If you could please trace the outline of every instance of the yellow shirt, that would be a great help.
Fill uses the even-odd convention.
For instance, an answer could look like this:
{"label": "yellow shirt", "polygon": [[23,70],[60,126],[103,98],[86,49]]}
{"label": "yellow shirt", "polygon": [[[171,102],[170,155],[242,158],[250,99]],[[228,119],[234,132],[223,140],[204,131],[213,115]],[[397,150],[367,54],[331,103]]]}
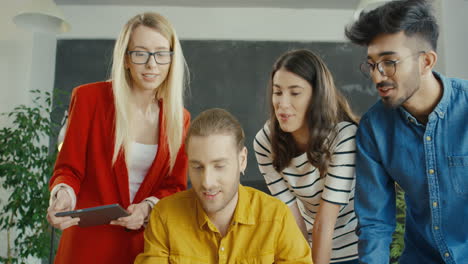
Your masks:
{"label": "yellow shirt", "polygon": [[239,185],[239,200],[226,236],[222,237],[215,226],[209,219],[198,201],[193,189],[177,193],[159,201],[152,211],[149,223],[145,231],[145,251],[138,256],[135,261],[136,264],[150,263],[178,263],[182,264],[209,263],[253,263],[258,264],[269,263],[312,263],[310,247],[301,233],[289,208],[279,200],[255,189]]}

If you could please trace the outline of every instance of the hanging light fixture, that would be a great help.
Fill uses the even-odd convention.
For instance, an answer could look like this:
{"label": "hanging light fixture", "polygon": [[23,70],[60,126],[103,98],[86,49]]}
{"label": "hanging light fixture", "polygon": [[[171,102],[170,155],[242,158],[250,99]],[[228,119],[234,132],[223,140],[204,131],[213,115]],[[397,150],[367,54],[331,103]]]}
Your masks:
{"label": "hanging light fixture", "polygon": [[14,18],[13,16],[13,22],[17,25],[23,28],[28,29],[35,32],[56,33],[62,33],[70,31],[70,25],[66,21],[62,12],[56,4],[51,0],[31,0],[29,4],[24,7],[23,11],[19,12]]}
{"label": "hanging light fixture", "polygon": [[364,11],[367,12],[372,10],[378,7],[391,1],[392,0],[361,0],[359,3],[357,8],[354,14],[354,19],[356,20],[358,19],[360,14]]}

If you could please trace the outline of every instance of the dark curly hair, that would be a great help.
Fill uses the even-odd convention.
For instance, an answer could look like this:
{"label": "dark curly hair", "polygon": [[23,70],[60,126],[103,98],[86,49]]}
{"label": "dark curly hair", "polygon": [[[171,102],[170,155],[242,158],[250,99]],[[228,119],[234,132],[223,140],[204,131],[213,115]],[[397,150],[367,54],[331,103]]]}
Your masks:
{"label": "dark curly hair", "polygon": [[439,34],[439,27],[433,14],[432,5],[430,0],[400,0],[398,1],[392,1],[369,12],[362,12],[358,20],[345,28],[345,35],[353,43],[364,46],[368,46],[371,41],[377,36],[381,34],[393,34],[403,31],[407,37],[418,36],[429,44],[435,52],[437,48],[437,42]]}

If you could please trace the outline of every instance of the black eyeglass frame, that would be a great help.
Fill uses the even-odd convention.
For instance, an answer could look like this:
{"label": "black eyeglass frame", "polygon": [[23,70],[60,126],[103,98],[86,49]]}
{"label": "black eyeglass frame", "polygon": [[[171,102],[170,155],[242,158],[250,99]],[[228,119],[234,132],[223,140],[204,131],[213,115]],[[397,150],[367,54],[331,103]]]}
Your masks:
{"label": "black eyeglass frame", "polygon": [[[401,62],[416,55],[426,54],[426,51],[419,51],[417,52],[412,54],[404,58],[397,60],[383,60],[379,62],[375,63],[364,62],[360,64],[360,70],[363,75],[368,79],[372,79],[372,73],[375,71],[376,67],[378,71],[382,76],[387,77],[391,77],[395,75],[397,70],[397,66],[396,65]],[[382,64],[383,63],[389,63],[392,65],[393,69],[393,73],[391,74],[385,74]]]}
{"label": "black eyeglass frame", "polygon": [[[130,57],[130,61],[134,64],[141,65],[147,64],[148,63],[150,58],[153,57],[154,57],[156,63],[160,65],[166,65],[171,63],[172,62],[172,58],[171,59],[170,61],[166,63],[162,63],[158,62],[158,59],[157,59],[160,54],[168,54],[172,57],[174,53],[173,51],[157,51],[153,52],[143,51],[137,51],[133,50],[131,51],[127,51],[127,53]],[[133,61],[132,54],[135,53],[145,53],[149,55],[144,63],[137,63]],[[155,56],[156,54],[157,56]]]}

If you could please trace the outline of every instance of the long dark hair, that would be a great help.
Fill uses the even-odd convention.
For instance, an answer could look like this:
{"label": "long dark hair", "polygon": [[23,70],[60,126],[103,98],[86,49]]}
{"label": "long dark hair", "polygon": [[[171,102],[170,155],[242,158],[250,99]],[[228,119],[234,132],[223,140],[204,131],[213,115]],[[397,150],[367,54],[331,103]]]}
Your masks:
{"label": "long dark hair", "polygon": [[307,145],[307,155],[308,161],[320,171],[320,177],[324,177],[327,171],[331,158],[331,145],[337,134],[336,125],[343,120],[357,124],[359,120],[357,116],[353,113],[347,101],[335,87],[332,75],[322,60],[315,54],[307,50],[295,50],[286,53],[279,57],[273,66],[270,78],[270,84],[268,93],[270,100],[270,126],[273,156],[273,166],[277,171],[281,171],[289,165],[292,158],[293,158],[300,152],[294,141],[292,134],[282,131],[275,114],[274,106],[272,102],[273,78],[276,72],[281,69],[284,69],[299,76],[308,82],[312,88],[312,95],[308,105],[305,120],[307,123],[309,134]]}

